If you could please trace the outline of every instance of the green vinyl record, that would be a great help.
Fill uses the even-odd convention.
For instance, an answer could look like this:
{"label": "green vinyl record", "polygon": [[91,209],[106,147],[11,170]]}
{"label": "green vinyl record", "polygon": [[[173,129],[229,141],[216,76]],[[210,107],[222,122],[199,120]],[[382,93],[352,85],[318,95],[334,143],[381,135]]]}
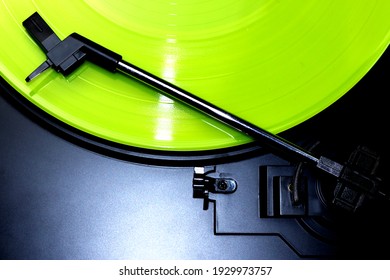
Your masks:
{"label": "green vinyl record", "polygon": [[56,1],[42,0],[3,0],[0,4],[0,74],[20,95],[52,116],[73,127],[100,138],[133,147],[169,151],[204,151],[238,146],[253,141],[249,137],[197,111],[169,98],[137,81],[119,73],[110,73],[87,61],[67,78],[52,70],[47,70],[28,84],[24,79],[46,59],[45,55],[22,26],[22,22],[35,12],[39,13],[61,39],[76,32],[122,55],[123,59],[204,99],[227,111],[272,133],[279,133],[295,126],[325,109],[349,91],[373,66],[390,43],[390,1],[384,0],[266,1],[206,0],[143,0],[83,0]]}

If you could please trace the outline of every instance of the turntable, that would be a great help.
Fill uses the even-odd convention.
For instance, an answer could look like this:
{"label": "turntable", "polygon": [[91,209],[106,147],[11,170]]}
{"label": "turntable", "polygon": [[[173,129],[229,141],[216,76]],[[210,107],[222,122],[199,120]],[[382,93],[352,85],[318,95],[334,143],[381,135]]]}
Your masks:
{"label": "turntable", "polygon": [[[285,1],[187,1],[183,4],[179,1],[69,1],[60,4],[46,0],[3,1],[0,5],[2,42],[0,56],[1,91],[0,106],[0,259],[342,259],[347,258],[372,259],[389,258],[389,231],[385,221],[389,212],[388,167],[386,96],[390,90],[389,81],[390,2],[386,1],[326,1],[320,3]],[[110,73],[89,49],[92,44],[110,63],[114,58],[115,66]],[[57,64],[58,49],[69,51],[72,45],[76,41],[77,49]]]}

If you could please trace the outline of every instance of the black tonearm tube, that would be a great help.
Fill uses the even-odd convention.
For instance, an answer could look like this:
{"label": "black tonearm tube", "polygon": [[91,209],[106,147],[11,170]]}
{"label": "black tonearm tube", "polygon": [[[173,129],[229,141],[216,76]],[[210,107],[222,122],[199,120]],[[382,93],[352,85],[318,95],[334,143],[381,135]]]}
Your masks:
{"label": "black tonearm tube", "polygon": [[[334,201],[345,208],[354,210],[360,206],[362,196],[384,199],[389,199],[388,195],[380,189],[382,181],[374,175],[378,159],[365,149],[357,150],[350,164],[341,164],[326,157],[316,157],[310,152],[276,135],[270,133],[194,95],[189,92],[123,60],[122,56],[76,33],[71,34],[63,40],[59,38],[38,13],[34,13],[24,21],[23,25],[36,42],[46,54],[47,58],[40,66],[27,77],[26,82],[30,81],[48,68],[53,68],[64,75],[68,75],[87,60],[98,65],[111,72],[121,72],[146,84],[158,90],[169,97],[184,103],[246,134],[262,145],[270,148],[277,153],[310,165],[338,179]],[[372,168],[359,168],[359,163],[363,160],[373,160]]]}

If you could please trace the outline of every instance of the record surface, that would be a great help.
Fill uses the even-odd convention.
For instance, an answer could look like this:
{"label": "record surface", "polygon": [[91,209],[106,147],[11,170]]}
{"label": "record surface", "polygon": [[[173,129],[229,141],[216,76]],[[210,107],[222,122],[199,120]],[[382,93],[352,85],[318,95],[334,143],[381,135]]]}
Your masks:
{"label": "record surface", "polygon": [[76,128],[104,139],[131,146],[156,150],[181,151],[197,151],[231,147],[250,142],[249,138],[190,108],[169,99],[158,92],[120,74],[109,73],[87,62],[70,76],[66,78],[52,70],[47,71],[28,84],[24,79],[46,59],[43,51],[35,44],[22,26],[22,22],[37,10],[61,39],[76,32],[122,55],[125,60],[177,85],[226,110],[273,133],[279,133],[302,122],[323,110],[342,96],[361,79],[379,58],[390,43],[390,0],[342,1],[263,1],[255,0],[241,1],[225,0],[207,1],[203,0],[115,1],[102,0],[94,1],[3,0],[0,4],[0,75],[28,100],[51,115]]}

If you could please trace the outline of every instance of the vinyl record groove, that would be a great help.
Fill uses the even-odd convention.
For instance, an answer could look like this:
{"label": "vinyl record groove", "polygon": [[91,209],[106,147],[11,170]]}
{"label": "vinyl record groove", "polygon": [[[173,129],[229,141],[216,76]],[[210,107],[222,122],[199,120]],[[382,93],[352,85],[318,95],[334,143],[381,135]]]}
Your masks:
{"label": "vinyl record groove", "polygon": [[87,62],[68,78],[49,70],[28,84],[23,79],[45,60],[45,55],[24,30],[22,22],[37,10],[61,39],[73,32],[81,34],[122,55],[124,59],[205,99],[228,111],[273,133],[279,133],[306,120],[335,102],[360,80],[376,62],[390,42],[390,2],[386,0],[346,1],[221,1],[206,1],[202,0],[180,1],[165,0],[155,1],[88,1],[71,0],[64,2],[41,0],[4,1],[0,3],[0,29],[2,40],[0,55],[0,75],[21,95],[30,102],[61,121],[88,134],[113,142],[134,147],[162,151],[205,151],[239,146],[251,142],[248,137],[208,117],[166,97],[158,92],[120,74],[109,73]]}

